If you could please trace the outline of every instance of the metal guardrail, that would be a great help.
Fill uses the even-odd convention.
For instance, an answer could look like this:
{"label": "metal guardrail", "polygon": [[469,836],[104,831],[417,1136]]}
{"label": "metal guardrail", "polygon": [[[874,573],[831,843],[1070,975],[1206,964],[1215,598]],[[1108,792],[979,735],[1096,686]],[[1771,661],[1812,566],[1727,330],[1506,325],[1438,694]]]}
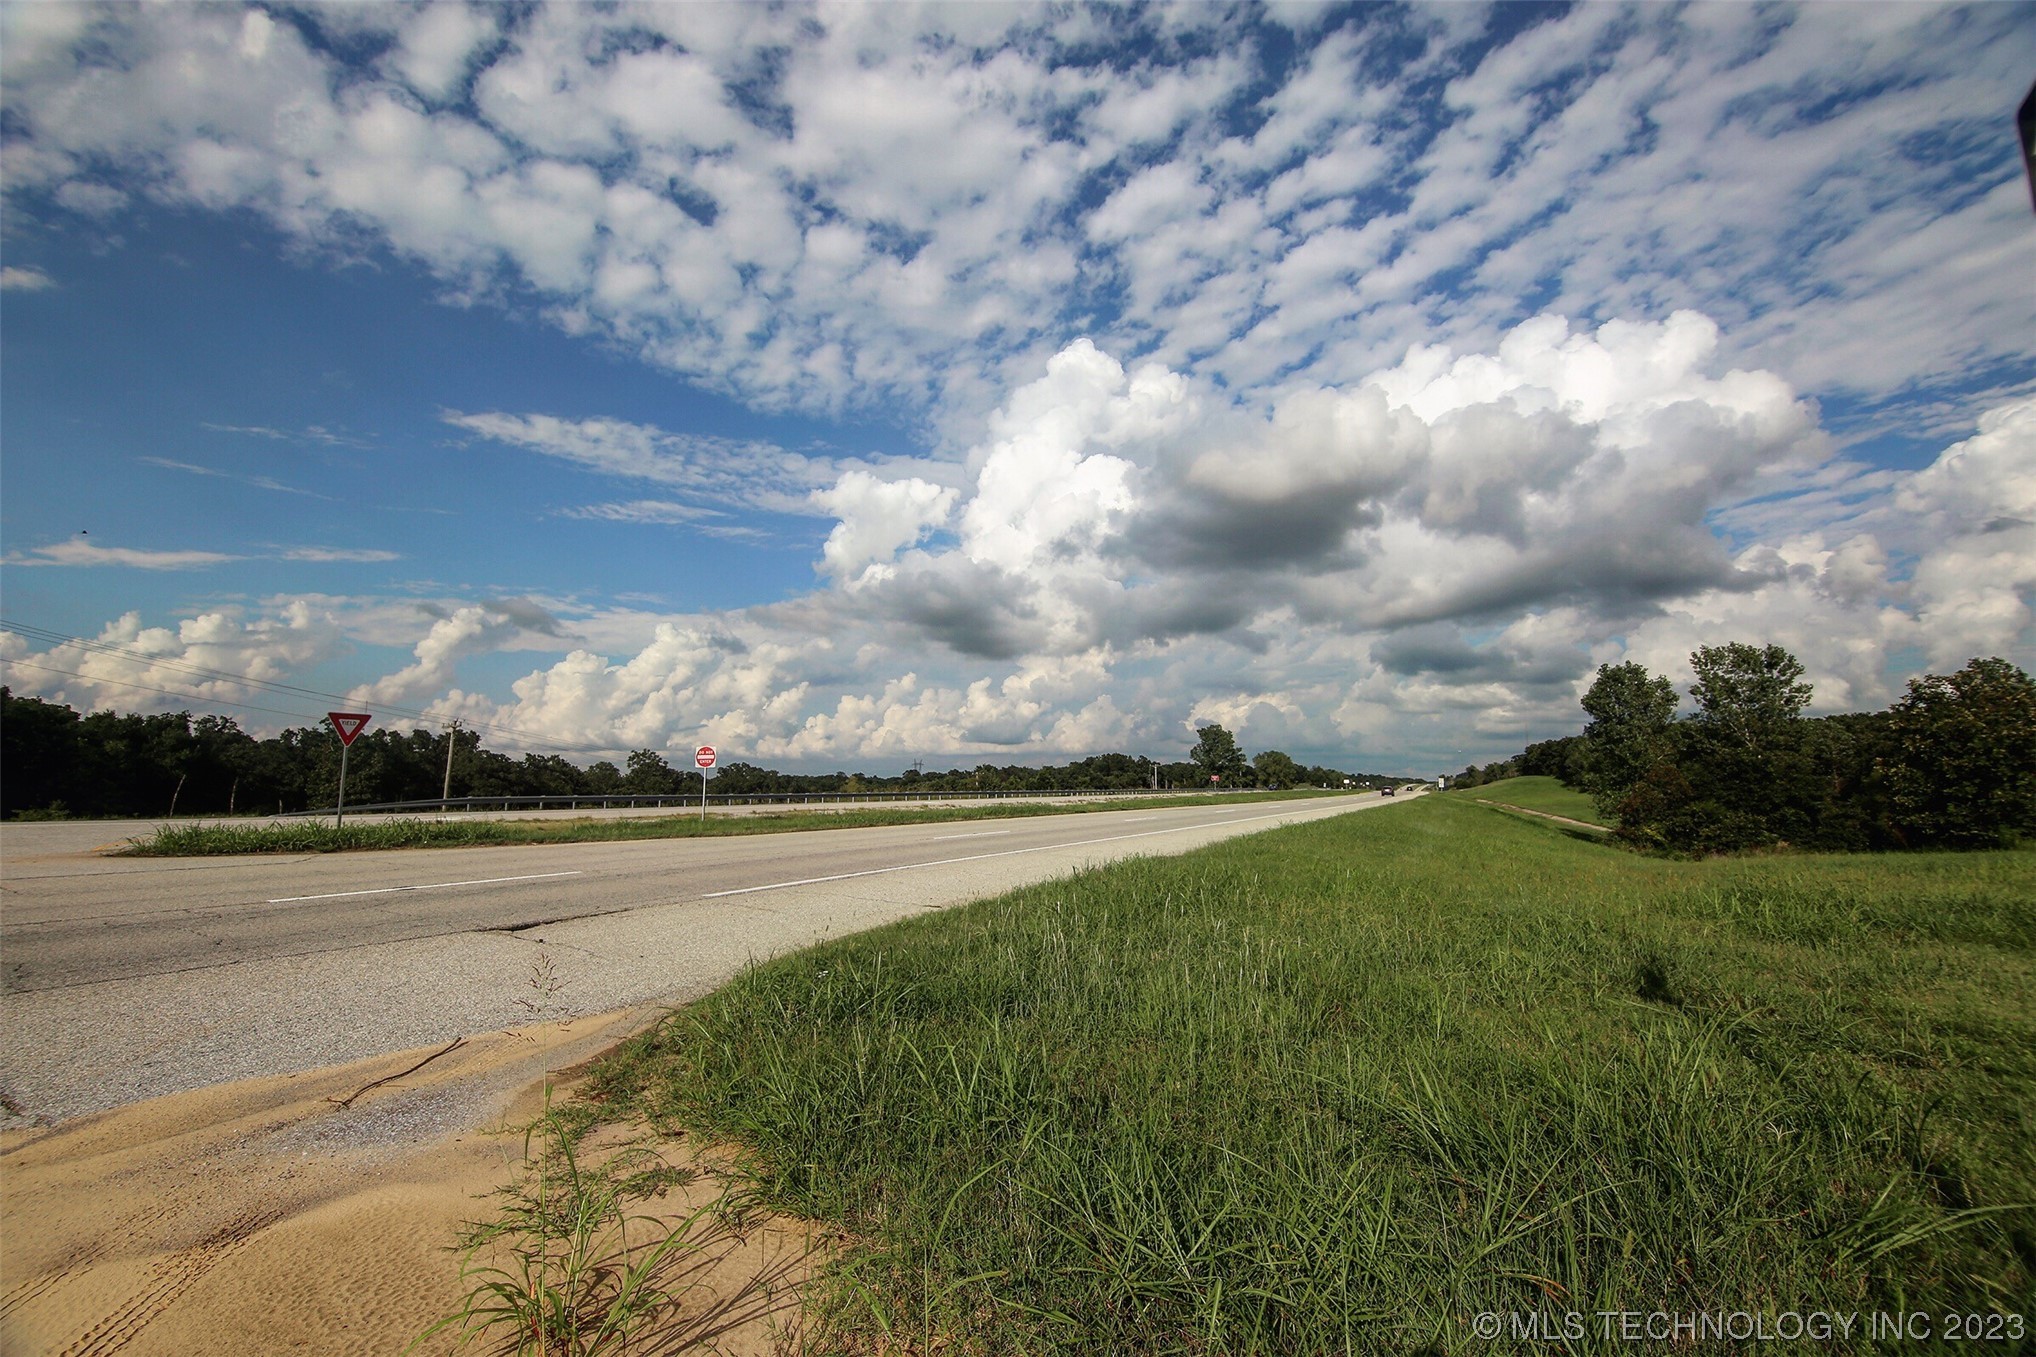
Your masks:
{"label": "metal guardrail", "polygon": [[[1016,791],[922,791],[708,793],[706,800],[709,806],[872,802],[881,803],[1056,797],[1085,798],[1126,798],[1193,795],[1221,795],[1249,789],[1232,788],[1213,793],[1200,789],[1107,789],[1087,788]],[[346,805],[346,814],[530,809],[557,810],[651,808],[691,809],[700,807],[703,799],[697,794],[657,794],[474,796]],[[333,815],[334,807],[286,813],[283,818]]]}

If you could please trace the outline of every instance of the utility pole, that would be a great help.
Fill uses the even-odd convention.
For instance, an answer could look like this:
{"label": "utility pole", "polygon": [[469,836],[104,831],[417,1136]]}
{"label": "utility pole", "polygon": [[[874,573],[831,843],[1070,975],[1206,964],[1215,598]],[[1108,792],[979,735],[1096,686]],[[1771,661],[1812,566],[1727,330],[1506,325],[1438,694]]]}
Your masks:
{"label": "utility pole", "polygon": [[449,792],[454,750],[456,746],[458,733],[461,727],[459,720],[455,719],[450,724],[448,731],[448,751],[442,791],[442,800],[441,810],[444,814],[449,808]]}

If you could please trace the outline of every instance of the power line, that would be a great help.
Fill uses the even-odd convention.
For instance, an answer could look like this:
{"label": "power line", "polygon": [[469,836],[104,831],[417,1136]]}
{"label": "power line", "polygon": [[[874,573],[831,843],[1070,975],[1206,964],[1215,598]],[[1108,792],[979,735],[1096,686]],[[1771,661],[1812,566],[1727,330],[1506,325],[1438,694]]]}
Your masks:
{"label": "power line", "polygon": [[[58,645],[74,645],[87,650],[120,656],[209,680],[230,682],[287,695],[344,703],[355,700],[348,696],[212,669],[181,660],[110,643],[65,635],[45,628],[0,620],[0,629],[9,630],[28,638]],[[544,745],[570,752],[604,752],[565,744],[543,735],[495,722],[468,721],[469,725],[511,739]],[[433,723],[442,723],[443,719],[421,710],[388,703],[376,704],[392,715]],[[94,675],[77,675],[92,681]]]}
{"label": "power line", "polygon": [[307,717],[300,713],[254,705],[221,698],[200,696],[122,679],[105,678],[33,663],[25,660],[8,659],[0,660],[2,664],[79,678],[87,681],[143,690],[202,703],[213,703],[286,716],[316,725],[318,718]]}
{"label": "power line", "polygon": [[[305,722],[307,726],[316,727],[325,720],[324,714],[308,715],[301,711],[289,711],[217,697],[169,689],[136,681],[83,673],[39,664],[19,659],[0,659],[0,665],[13,666],[79,678],[88,682],[152,692],[199,704],[222,705],[283,716]],[[605,748],[566,745],[546,742],[556,752],[579,753],[607,753],[612,751]],[[452,724],[475,728],[475,723],[459,717]],[[427,721],[436,720],[426,716]]]}
{"label": "power line", "polygon": [[[188,662],[106,642],[66,635],[49,629],[0,619],[0,628],[29,640],[57,646],[76,646],[87,651],[113,655],[207,680],[233,683],[286,696],[303,697],[344,704],[355,699],[325,691],[208,668]],[[321,718],[236,701],[181,692],[130,681],[37,665],[21,660],[0,661],[83,679],[155,692],[200,703],[210,702],[304,719],[315,725]],[[462,717],[465,726],[478,732],[484,731],[505,740],[564,753],[598,754],[610,752],[608,748],[575,745],[497,722],[484,722]],[[376,703],[390,716],[441,725],[446,719],[421,710],[388,703]]]}
{"label": "power line", "polygon": [[98,640],[70,636],[36,626],[0,621],[0,629],[11,631],[26,638],[56,645],[72,645],[85,650],[145,661],[150,664],[208,679],[229,681],[264,690],[329,700],[347,700],[336,695],[288,684],[206,668],[180,659],[155,654]]}

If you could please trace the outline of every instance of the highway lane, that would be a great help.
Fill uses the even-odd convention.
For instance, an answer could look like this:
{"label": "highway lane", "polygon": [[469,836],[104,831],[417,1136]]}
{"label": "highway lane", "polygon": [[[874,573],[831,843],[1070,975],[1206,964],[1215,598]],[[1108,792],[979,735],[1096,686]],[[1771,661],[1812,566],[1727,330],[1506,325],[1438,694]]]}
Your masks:
{"label": "highway lane", "polygon": [[1236,834],[1394,803],[1353,795],[1332,800],[1126,809],[1074,815],[709,839],[228,859],[125,859],[17,852],[22,841],[10,835],[0,922],[0,1006],[12,1038],[0,1055],[0,1093],[22,1115],[46,1119],[225,1079],[306,1068],[541,1018],[697,997],[759,957],[1135,853],[1177,852]]}
{"label": "highway lane", "polygon": [[84,859],[8,870],[0,931],[0,992],[24,992],[475,931],[514,933],[564,921],[698,899],[722,898],[784,883],[806,884],[1016,856],[1072,846],[1132,843],[1241,822],[1258,823],[1290,813],[1276,802],[1199,806],[976,822],[705,839],[216,859]]}

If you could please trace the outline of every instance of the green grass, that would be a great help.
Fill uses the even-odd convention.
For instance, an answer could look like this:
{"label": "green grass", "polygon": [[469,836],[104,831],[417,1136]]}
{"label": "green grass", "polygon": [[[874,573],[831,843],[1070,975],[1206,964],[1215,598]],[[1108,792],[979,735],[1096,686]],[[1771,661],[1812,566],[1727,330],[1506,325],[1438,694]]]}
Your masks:
{"label": "green grass", "polygon": [[[1134,806],[1141,809],[1211,805],[1209,795],[1092,799],[1072,803],[1004,802],[991,805],[955,807],[893,807],[739,815],[676,814],[671,816],[564,820],[394,819],[361,817],[337,827],[320,821],[239,825],[211,824],[160,827],[153,835],[117,851],[121,856],[197,856],[326,852],[493,845],[498,846],[728,836],[1083,813]],[[1306,790],[1226,795],[1219,800],[1224,805],[1344,795]]]}
{"label": "green grass", "polygon": [[[1234,1354],[1516,1351],[1473,1339],[1476,1313],[2031,1309],[2036,1209],[2036,853],[1674,861],[1650,859],[1450,798],[1421,803],[1238,839],[1184,857],[1133,861],[839,941],[759,966],[624,1049],[597,1077],[604,1098],[736,1143],[768,1202],[838,1226],[850,1244],[819,1309],[821,1351]],[[1598,1336],[1595,1320],[1575,1351],[1632,1351]],[[1872,1351],[1858,1335],[1818,1351]]]}
{"label": "green grass", "polygon": [[1506,779],[1453,793],[1462,798],[1487,801],[1613,828],[1617,822],[1602,815],[1589,795],[1569,788],[1551,776],[1524,776]]}

